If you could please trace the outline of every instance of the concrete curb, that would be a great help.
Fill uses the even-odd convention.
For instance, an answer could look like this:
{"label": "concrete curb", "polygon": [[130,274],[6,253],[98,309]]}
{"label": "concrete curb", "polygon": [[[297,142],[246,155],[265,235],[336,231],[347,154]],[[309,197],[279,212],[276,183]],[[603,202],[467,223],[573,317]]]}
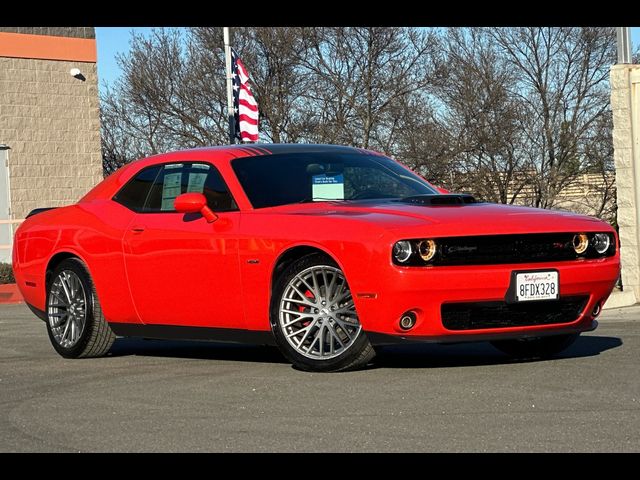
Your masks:
{"label": "concrete curb", "polygon": [[635,305],[637,303],[636,298],[634,292],[629,290],[621,291],[616,289],[612,293],[608,299],[605,303],[603,307],[604,310],[620,308],[621,307],[627,307]]}
{"label": "concrete curb", "polygon": [[616,322],[633,321],[637,322],[640,321],[640,305],[636,304],[634,305],[605,309],[597,319],[599,322],[604,323]]}
{"label": "concrete curb", "polygon": [[24,303],[24,300],[16,284],[6,284],[0,285],[0,304],[17,304]]}

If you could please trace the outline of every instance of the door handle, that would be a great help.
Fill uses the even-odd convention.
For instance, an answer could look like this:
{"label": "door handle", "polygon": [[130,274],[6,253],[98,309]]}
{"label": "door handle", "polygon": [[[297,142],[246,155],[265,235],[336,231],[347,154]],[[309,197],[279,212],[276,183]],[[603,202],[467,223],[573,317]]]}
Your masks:
{"label": "door handle", "polygon": [[144,232],[145,228],[144,226],[138,225],[133,227],[132,227],[131,231],[132,230],[134,234],[139,234],[143,232]]}

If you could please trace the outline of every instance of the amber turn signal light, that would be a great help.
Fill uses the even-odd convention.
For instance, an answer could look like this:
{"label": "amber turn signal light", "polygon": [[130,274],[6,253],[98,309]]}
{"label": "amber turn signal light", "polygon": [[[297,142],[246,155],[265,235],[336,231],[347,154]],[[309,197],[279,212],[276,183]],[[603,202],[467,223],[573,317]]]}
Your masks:
{"label": "amber turn signal light", "polygon": [[418,252],[422,260],[426,262],[432,260],[436,253],[436,242],[430,238],[426,240],[421,240],[418,244]]}
{"label": "amber turn signal light", "polygon": [[587,235],[583,233],[574,235],[573,240],[573,247],[575,251],[578,255],[583,254],[587,249],[589,245],[589,240]]}

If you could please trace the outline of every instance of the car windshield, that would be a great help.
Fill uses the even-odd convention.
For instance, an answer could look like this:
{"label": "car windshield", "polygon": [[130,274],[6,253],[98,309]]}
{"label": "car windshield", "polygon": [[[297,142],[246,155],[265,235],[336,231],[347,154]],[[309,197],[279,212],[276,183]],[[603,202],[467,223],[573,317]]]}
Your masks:
{"label": "car windshield", "polygon": [[261,208],[288,204],[321,201],[342,201],[402,198],[415,195],[438,194],[438,192],[423,179],[402,167],[394,161],[384,156],[355,153],[335,153],[313,152],[311,153],[293,153],[248,157],[232,160],[232,167],[250,201],[254,208]]}

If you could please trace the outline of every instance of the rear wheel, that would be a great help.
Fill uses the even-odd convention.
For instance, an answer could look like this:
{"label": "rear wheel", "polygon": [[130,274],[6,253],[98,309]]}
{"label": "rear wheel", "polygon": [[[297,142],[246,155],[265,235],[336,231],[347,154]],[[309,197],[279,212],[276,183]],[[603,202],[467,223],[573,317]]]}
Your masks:
{"label": "rear wheel", "polygon": [[107,353],[115,340],[115,336],[104,318],[93,283],[86,267],[79,259],[71,258],[63,261],[55,268],[47,287],[47,302],[46,306],[47,328],[50,340],[55,350],[62,356],[66,358],[95,357],[102,356]]}
{"label": "rear wheel", "polygon": [[551,357],[563,351],[576,341],[580,334],[570,334],[566,335],[560,335],[522,339],[494,341],[490,343],[496,348],[504,353],[518,359],[537,358],[546,358]]}
{"label": "rear wheel", "polygon": [[322,254],[310,254],[295,261],[282,273],[274,288],[271,312],[271,326],[278,345],[285,356],[298,368],[310,371],[340,371],[358,368],[365,365],[376,355],[361,327],[350,290],[343,272],[332,260]]}

